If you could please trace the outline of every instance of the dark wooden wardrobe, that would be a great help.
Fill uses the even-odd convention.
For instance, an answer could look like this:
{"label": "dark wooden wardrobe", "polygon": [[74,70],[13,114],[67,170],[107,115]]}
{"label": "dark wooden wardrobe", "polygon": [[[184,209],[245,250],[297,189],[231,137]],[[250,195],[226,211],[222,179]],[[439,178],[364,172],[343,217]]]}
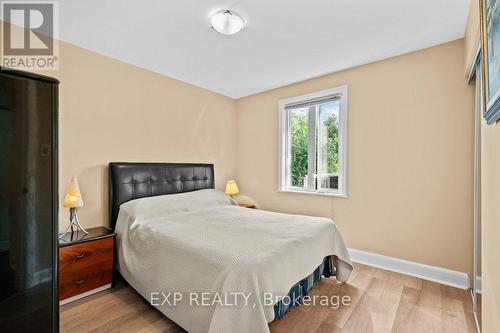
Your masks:
{"label": "dark wooden wardrobe", "polygon": [[57,135],[58,81],[48,77],[17,71],[11,71],[0,67],[0,332],[57,332],[59,327],[57,284],[57,236],[58,180]]}

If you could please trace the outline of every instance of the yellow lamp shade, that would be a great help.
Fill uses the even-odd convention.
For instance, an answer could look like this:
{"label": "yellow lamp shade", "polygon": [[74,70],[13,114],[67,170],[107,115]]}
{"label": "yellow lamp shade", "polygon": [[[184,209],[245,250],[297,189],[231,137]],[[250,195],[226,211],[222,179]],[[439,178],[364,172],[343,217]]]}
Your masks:
{"label": "yellow lamp shade", "polygon": [[74,176],[71,181],[68,188],[67,193],[64,200],[64,207],[74,208],[76,207],[80,207],[84,206],[84,205],[78,182],[76,176]]}
{"label": "yellow lamp shade", "polygon": [[225,192],[226,194],[231,196],[238,193],[239,191],[237,184],[236,184],[235,180],[228,180],[225,187]]}

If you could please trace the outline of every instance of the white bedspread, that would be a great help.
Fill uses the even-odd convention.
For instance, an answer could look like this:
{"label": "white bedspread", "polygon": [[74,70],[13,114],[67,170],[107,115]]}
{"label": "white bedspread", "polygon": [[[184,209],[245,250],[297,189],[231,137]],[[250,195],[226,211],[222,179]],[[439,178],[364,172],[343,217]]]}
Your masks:
{"label": "white bedspread", "polygon": [[[117,237],[118,269],[127,281],[147,300],[152,301],[152,294],[158,310],[190,332],[269,332],[267,323],[274,319],[273,305],[265,304],[264,294],[285,295],[293,285],[313,272],[327,255],[336,255],[337,279],[343,282],[347,280],[352,269],[350,258],[340,232],[332,220],[324,218],[283,214],[237,207],[224,193],[212,189],[187,193],[153,197],[134,200],[121,205],[116,226]],[[202,302],[203,295],[211,295],[209,302]],[[226,297],[225,304],[220,304],[218,297]],[[179,298],[183,298],[174,303],[173,297]],[[250,296],[246,302],[243,295]]]}

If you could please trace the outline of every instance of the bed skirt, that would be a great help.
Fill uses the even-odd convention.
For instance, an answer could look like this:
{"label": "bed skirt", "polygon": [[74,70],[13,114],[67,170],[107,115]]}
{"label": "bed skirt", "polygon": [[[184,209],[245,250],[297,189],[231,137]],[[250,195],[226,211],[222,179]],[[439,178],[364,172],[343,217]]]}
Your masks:
{"label": "bed skirt", "polygon": [[274,312],[275,316],[274,320],[279,320],[295,307],[302,304],[303,300],[318,281],[320,281],[322,276],[329,278],[330,277],[335,276],[335,268],[333,264],[333,256],[327,256],[320,265],[310,275],[296,283],[289,291],[287,297],[285,297],[286,301],[281,300],[274,305]]}

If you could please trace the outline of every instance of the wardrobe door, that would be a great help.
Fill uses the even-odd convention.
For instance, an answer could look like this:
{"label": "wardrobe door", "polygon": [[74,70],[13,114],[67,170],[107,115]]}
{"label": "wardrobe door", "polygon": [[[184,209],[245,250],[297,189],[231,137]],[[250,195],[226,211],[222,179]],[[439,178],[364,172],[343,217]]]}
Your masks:
{"label": "wardrobe door", "polygon": [[55,111],[57,106],[57,85],[52,82],[36,79],[7,72],[0,72],[0,261],[0,326],[2,332],[53,332],[58,330],[57,273],[57,232],[56,228],[57,168]]}
{"label": "wardrobe door", "polygon": [[476,316],[478,328],[481,329],[481,311],[482,301],[481,278],[482,274],[481,259],[481,246],[482,240],[481,236],[482,232],[481,227],[481,123],[483,120],[483,100],[481,63],[476,64],[476,94],[475,117],[475,129],[474,152],[474,193],[473,246],[473,273],[472,284],[473,310]]}

